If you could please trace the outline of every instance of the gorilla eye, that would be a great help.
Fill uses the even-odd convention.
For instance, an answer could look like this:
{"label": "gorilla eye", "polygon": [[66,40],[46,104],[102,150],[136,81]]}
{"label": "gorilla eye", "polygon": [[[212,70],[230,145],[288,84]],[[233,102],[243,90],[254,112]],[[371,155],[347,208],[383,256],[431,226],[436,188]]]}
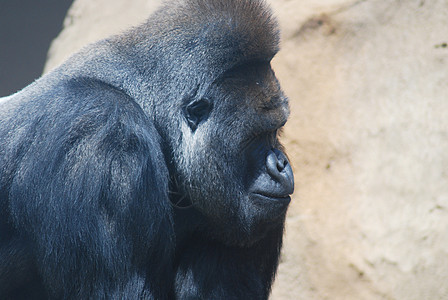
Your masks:
{"label": "gorilla eye", "polygon": [[209,100],[202,98],[202,99],[189,103],[185,108],[185,116],[188,124],[192,131],[195,131],[200,123],[205,120],[207,119],[212,108],[211,102]]}

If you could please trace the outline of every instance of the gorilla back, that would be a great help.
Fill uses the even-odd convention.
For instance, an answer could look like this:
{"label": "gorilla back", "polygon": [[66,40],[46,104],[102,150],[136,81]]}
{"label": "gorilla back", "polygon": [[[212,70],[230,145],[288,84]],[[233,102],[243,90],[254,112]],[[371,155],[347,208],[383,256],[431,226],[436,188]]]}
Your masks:
{"label": "gorilla back", "polygon": [[186,0],[166,3],[142,25],[86,47],[59,67],[16,94],[0,100],[0,296],[9,299],[267,299],[277,267],[286,212],[294,184],[292,170],[278,139],[278,132],[286,122],[289,112],[288,103],[270,66],[270,61],[278,50],[279,35],[276,22],[262,0]]}

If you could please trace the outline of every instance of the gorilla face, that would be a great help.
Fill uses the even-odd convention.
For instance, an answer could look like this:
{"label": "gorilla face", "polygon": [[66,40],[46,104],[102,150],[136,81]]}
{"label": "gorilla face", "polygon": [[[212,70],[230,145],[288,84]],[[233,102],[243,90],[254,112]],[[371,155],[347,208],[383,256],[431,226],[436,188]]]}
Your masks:
{"label": "gorilla face", "polygon": [[211,85],[204,94],[185,101],[182,105],[182,115],[181,122],[182,134],[179,149],[175,159],[179,176],[181,193],[188,197],[196,209],[200,211],[219,233],[213,236],[222,236],[226,242],[233,240],[237,243],[250,243],[260,238],[270,224],[282,222],[293,191],[294,181],[291,167],[278,140],[278,133],[286,121],[289,114],[288,103],[268,62],[251,62],[232,69],[226,72]]}

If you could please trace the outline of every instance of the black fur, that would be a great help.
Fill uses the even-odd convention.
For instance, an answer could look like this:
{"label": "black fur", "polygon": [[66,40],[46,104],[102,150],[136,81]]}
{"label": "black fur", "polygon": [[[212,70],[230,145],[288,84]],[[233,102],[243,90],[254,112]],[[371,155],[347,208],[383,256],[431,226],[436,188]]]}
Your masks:
{"label": "black fur", "polygon": [[167,3],[140,26],[87,47],[59,67],[16,94],[0,100],[0,298],[12,299],[267,299],[277,266],[286,210],[293,187],[292,171],[277,139],[277,130],[283,126],[288,115],[288,104],[268,63],[278,50],[278,32],[276,23],[262,0],[188,0]]}

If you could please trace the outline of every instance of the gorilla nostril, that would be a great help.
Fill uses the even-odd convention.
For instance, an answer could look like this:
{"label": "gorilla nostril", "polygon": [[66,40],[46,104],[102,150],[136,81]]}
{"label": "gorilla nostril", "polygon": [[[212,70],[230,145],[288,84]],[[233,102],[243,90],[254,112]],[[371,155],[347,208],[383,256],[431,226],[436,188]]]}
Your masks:
{"label": "gorilla nostril", "polygon": [[272,176],[276,178],[281,175],[280,174],[285,168],[288,163],[288,162],[284,154],[280,151],[276,149],[271,149],[268,153],[266,160],[266,164],[268,173]]}
{"label": "gorilla nostril", "polygon": [[283,158],[285,157],[278,157],[277,166],[277,168],[278,172],[282,172],[285,168],[287,164],[287,161]]}

